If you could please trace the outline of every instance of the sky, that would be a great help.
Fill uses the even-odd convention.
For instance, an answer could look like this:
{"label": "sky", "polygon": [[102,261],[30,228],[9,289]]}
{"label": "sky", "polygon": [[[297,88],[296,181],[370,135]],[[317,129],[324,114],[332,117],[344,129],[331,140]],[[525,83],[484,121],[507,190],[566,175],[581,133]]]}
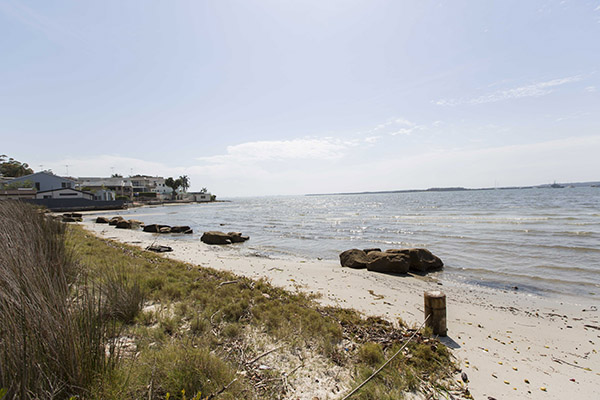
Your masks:
{"label": "sky", "polygon": [[190,176],[191,190],[205,188],[221,197],[414,189],[456,186],[470,187],[519,186],[545,183],[600,180],[600,0],[554,1],[482,1],[320,0],[110,1],[28,1],[0,0],[0,152],[30,165],[35,171],[50,169],[58,175],[83,176],[133,175]]}

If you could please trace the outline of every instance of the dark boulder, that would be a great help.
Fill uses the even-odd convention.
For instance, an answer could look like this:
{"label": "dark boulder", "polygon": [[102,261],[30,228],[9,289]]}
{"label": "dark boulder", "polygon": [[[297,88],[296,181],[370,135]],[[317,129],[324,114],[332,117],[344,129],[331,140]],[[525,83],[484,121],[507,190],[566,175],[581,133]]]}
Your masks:
{"label": "dark boulder", "polygon": [[159,228],[159,232],[157,233],[164,234],[171,233],[171,227],[167,226],[163,226]]}
{"label": "dark boulder", "polygon": [[82,220],[82,218],[73,217],[71,216],[67,216],[63,215],[62,220],[62,222],[81,222]]}
{"label": "dark boulder", "polygon": [[83,215],[80,213],[65,213],[64,212],[63,217],[79,219],[82,219]]}
{"label": "dark boulder", "polygon": [[201,241],[207,244],[216,245],[230,244],[232,243],[231,239],[229,235],[225,233],[217,231],[209,231],[202,234]]}
{"label": "dark boulder", "polygon": [[432,254],[429,250],[421,248],[413,248],[409,249],[392,249],[386,250],[386,253],[406,255],[410,261],[410,270],[418,272],[429,272],[439,270],[443,268],[443,263],[440,258]]}
{"label": "dark boulder", "polygon": [[369,261],[366,266],[369,271],[393,273],[399,273],[404,274],[408,272],[410,267],[410,257],[404,254],[383,252],[377,251],[373,251],[368,254]]}
{"label": "dark boulder", "polygon": [[119,220],[116,224],[116,228],[121,229],[132,229],[132,225],[130,221],[126,220]]}
{"label": "dark boulder", "polygon": [[369,254],[369,253],[374,251],[379,252],[383,251],[379,248],[369,248],[367,249],[362,250],[367,254]]}
{"label": "dark boulder", "polygon": [[159,233],[160,229],[164,227],[170,227],[167,225],[152,224],[148,225],[145,225],[143,229],[144,232],[155,233]]}
{"label": "dark boulder", "polygon": [[124,219],[123,217],[119,216],[115,216],[109,220],[109,225],[116,226],[119,221],[123,221]]}
{"label": "dark boulder", "polygon": [[246,241],[249,240],[249,236],[242,235],[242,233],[240,232],[228,232],[227,234],[229,237],[232,243],[241,243]]}
{"label": "dark boulder", "polygon": [[366,268],[370,260],[367,255],[363,250],[357,249],[350,249],[339,254],[341,266],[346,267],[353,268],[357,269]]}
{"label": "dark boulder", "polygon": [[108,218],[99,216],[100,217],[97,217],[95,222],[98,223],[108,224],[109,223],[109,219]]}
{"label": "dark boulder", "polygon": [[191,233],[193,232],[191,228],[188,226],[174,226],[172,227],[171,228],[171,233]]}

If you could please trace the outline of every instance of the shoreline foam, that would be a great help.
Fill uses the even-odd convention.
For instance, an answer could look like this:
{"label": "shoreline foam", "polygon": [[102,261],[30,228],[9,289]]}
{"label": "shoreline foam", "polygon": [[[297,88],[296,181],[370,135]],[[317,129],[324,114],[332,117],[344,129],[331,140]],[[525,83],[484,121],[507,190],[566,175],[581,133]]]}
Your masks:
{"label": "shoreline foam", "polygon": [[582,304],[541,297],[516,291],[505,291],[450,281],[440,281],[426,277],[384,275],[362,270],[347,269],[332,261],[300,261],[244,256],[227,246],[209,246],[199,241],[179,240],[168,236],[114,228],[103,224],[96,224],[89,214],[84,216],[83,226],[100,237],[135,245],[143,248],[153,243],[171,246],[174,251],[164,255],[178,260],[229,271],[255,279],[265,278],[275,285],[294,291],[298,290],[319,295],[318,301],[323,304],[354,308],[368,315],[377,315],[393,321],[399,318],[409,324],[417,324],[423,320],[423,292],[432,289],[445,291],[448,301],[448,337],[442,340],[459,360],[461,367],[469,376],[469,388],[474,397],[552,399],[566,398],[593,399],[600,390],[600,331],[592,327],[600,325],[600,307],[592,300],[587,304]]}

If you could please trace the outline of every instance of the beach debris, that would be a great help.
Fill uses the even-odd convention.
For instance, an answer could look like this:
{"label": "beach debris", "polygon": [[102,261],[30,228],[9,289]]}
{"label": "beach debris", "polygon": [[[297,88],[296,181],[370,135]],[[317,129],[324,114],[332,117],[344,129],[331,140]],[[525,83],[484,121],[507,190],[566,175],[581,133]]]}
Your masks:
{"label": "beach debris", "polygon": [[160,253],[167,252],[172,252],[173,250],[170,246],[158,245],[151,245],[147,247],[146,246],[146,250],[152,251]]}
{"label": "beach debris", "polygon": [[464,383],[468,383],[469,382],[468,375],[467,376],[466,372],[462,372],[461,374],[461,378]]}
{"label": "beach debris", "polygon": [[584,327],[590,328],[598,330],[600,330],[600,326],[596,326],[588,324],[585,324]]}
{"label": "beach debris", "polygon": [[510,382],[506,380],[504,380],[504,383],[508,385],[510,384]]}
{"label": "beach debris", "polygon": [[377,294],[372,290],[370,288],[368,291],[370,295],[374,297],[376,300],[380,300],[384,298],[385,298],[385,296]]}
{"label": "beach debris", "polygon": [[547,391],[546,387],[540,387],[540,390],[546,392]]}
{"label": "beach debris", "polygon": [[109,223],[109,219],[105,217],[100,216],[96,218],[95,223],[100,223],[107,224]]}
{"label": "beach debris", "polygon": [[528,379],[524,379],[524,381],[526,384],[530,384],[530,381]]}
{"label": "beach debris", "polygon": [[207,244],[216,245],[222,245],[227,244],[238,243],[243,242],[249,240],[249,237],[243,235],[239,232],[232,232],[226,233],[218,231],[209,231],[202,234],[201,241]]}

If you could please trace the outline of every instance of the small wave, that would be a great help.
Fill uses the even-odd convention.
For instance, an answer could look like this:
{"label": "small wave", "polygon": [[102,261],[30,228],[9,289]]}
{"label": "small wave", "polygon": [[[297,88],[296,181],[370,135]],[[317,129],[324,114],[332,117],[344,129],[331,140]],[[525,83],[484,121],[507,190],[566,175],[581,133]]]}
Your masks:
{"label": "small wave", "polygon": [[525,280],[534,281],[538,281],[551,285],[549,286],[558,285],[567,285],[591,287],[596,288],[600,288],[600,283],[595,282],[579,281],[555,278],[536,275],[531,275],[498,271],[493,271],[486,269],[480,268],[458,267],[460,268],[453,267],[453,271],[460,271],[461,276],[475,274],[482,276],[486,276],[486,278],[495,277],[503,277],[506,281],[517,282]]}

